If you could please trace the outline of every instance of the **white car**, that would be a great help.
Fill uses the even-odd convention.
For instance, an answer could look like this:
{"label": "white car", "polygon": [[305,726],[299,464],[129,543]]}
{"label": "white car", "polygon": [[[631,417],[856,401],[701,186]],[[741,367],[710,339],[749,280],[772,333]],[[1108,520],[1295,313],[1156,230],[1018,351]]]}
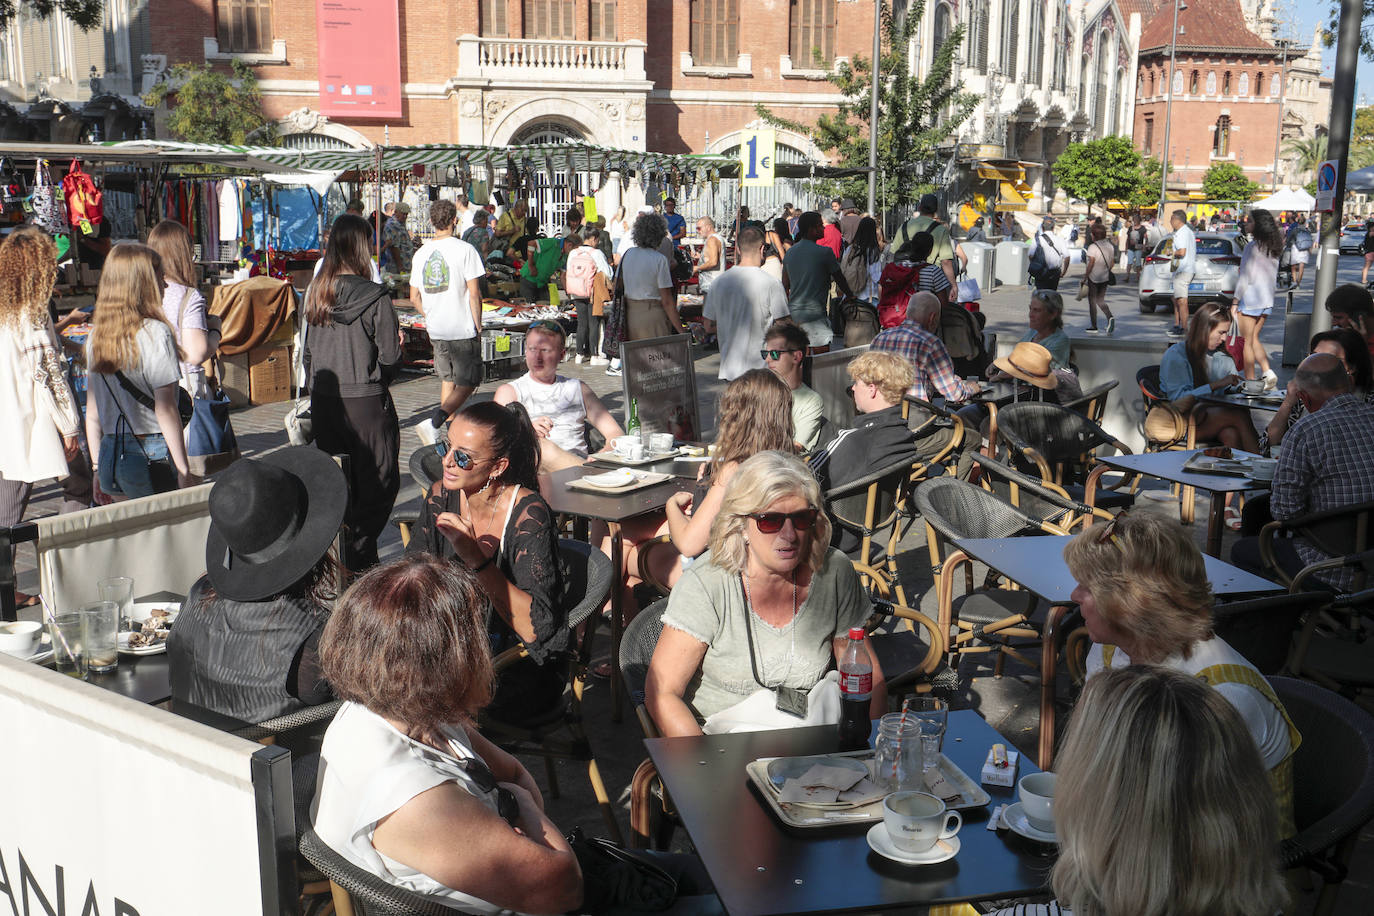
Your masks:
{"label": "white car", "polygon": [[[1237,284],[1242,248],[1232,236],[1223,233],[1203,232],[1196,235],[1197,249],[1194,275],[1189,287],[1188,299],[1190,312],[1204,302],[1216,300],[1231,304]],[[1162,240],[1144,259],[1138,287],[1139,305],[1141,313],[1153,313],[1158,306],[1169,307],[1172,301],[1173,275],[1171,260],[1173,248],[1172,236]]]}

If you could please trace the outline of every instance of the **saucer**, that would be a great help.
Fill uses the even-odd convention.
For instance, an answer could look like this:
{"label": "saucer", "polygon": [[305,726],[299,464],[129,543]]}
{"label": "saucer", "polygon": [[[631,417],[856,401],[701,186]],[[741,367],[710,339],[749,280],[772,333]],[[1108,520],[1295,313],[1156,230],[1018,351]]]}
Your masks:
{"label": "saucer", "polygon": [[1033,841],[1043,843],[1057,844],[1057,834],[1053,832],[1046,832],[1032,825],[1029,821],[1020,802],[1016,802],[1007,806],[1002,815],[1004,823],[1015,833]]}
{"label": "saucer", "polygon": [[929,850],[920,853],[908,852],[898,849],[893,845],[884,823],[880,821],[872,826],[867,834],[868,844],[873,851],[886,858],[903,864],[916,865],[925,865],[941,863],[955,857],[961,848],[960,840],[957,834],[953,837],[939,840]]}

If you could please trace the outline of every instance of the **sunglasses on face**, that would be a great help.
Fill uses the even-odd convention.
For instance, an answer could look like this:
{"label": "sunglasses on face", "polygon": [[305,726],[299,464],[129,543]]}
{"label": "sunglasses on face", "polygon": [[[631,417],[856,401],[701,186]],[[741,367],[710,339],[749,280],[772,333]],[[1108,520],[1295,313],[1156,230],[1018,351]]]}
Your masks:
{"label": "sunglasses on face", "polygon": [[795,531],[802,532],[810,530],[817,520],[819,512],[814,507],[789,513],[771,512],[752,513],[748,517],[755,521],[759,531],[764,534],[776,534],[781,530],[785,522],[790,520]]}
{"label": "sunglasses on face", "polygon": [[760,351],[761,357],[766,360],[771,360],[775,361],[780,359],[783,354],[793,354],[803,352],[798,349],[764,349]]}
{"label": "sunglasses on face", "polygon": [[455,448],[451,449],[446,439],[440,438],[434,443],[434,449],[442,461],[451,456],[457,467],[462,470],[469,470],[474,464],[486,461],[492,461],[492,458],[480,458],[472,455],[461,449]]}

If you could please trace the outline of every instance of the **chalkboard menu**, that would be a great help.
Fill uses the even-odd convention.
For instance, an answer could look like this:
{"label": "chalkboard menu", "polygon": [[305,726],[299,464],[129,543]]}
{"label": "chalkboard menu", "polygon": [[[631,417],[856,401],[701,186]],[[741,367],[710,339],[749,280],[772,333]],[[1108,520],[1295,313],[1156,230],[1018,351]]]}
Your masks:
{"label": "chalkboard menu", "polygon": [[668,432],[681,441],[702,441],[694,366],[690,348],[690,336],[685,333],[655,338],[620,342],[625,419],[628,423],[631,403],[636,401],[641,428],[654,432]]}

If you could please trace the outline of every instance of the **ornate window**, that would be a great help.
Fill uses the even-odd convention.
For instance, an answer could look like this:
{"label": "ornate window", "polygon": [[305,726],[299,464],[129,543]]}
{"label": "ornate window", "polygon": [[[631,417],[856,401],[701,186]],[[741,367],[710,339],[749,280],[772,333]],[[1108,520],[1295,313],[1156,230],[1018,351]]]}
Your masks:
{"label": "ornate window", "polygon": [[819,64],[828,65],[835,59],[834,47],[836,26],[835,0],[790,0],[790,13],[789,52],[794,67],[800,69],[813,69]]}
{"label": "ornate window", "polygon": [[525,37],[540,39],[558,39],[569,40],[575,38],[576,4],[575,0],[524,0],[524,19]]}
{"label": "ornate window", "polygon": [[1221,115],[1214,125],[1213,148],[1213,155],[1217,157],[1226,157],[1229,153],[1229,145],[1231,126],[1231,118],[1227,115]]}
{"label": "ornate window", "polygon": [[1189,86],[1189,95],[1198,95],[1200,88],[1200,71],[1196,70],[1192,70],[1190,75]]}
{"label": "ornate window", "polygon": [[1029,50],[1029,81],[1036,89],[1042,85],[1043,75],[1044,49],[1045,39],[1044,28],[1046,13],[1046,4],[1037,3],[1032,0],[1031,16],[1032,14]]}
{"label": "ornate window", "polygon": [[1240,96],[1247,96],[1249,93],[1249,73],[1242,72],[1238,79],[1238,89],[1237,94]]}
{"label": "ornate window", "polygon": [[736,66],[738,59],[739,20],[738,9],[738,0],[692,0],[690,46],[694,64],[701,66]]}
{"label": "ornate window", "polygon": [[594,41],[616,41],[616,0],[591,0],[590,13],[590,39]]}
{"label": "ornate window", "polygon": [[971,30],[968,43],[967,65],[980,72],[986,72],[988,60],[988,40],[990,24],[990,7],[989,0],[972,0]]}
{"label": "ornate window", "polygon": [[1154,131],[1154,118],[1148,116],[1144,118],[1144,131],[1143,152],[1147,155],[1151,154],[1153,149]]}
{"label": "ornate window", "polygon": [[272,0],[217,0],[215,5],[217,38],[220,52],[229,53],[247,53],[266,52],[272,50]]}
{"label": "ornate window", "polygon": [[1055,53],[1052,82],[1055,90],[1062,92],[1066,89],[1067,81],[1067,49],[1069,41],[1069,37],[1066,12],[1064,7],[1058,7],[1056,15],[1056,38],[1054,43]]}
{"label": "ornate window", "polygon": [[952,17],[950,5],[944,2],[940,2],[936,5],[933,27],[931,57],[932,61],[938,56],[943,45],[947,39],[951,30]]}
{"label": "ornate window", "polygon": [[1175,95],[1182,94],[1184,87],[1184,78],[1181,70],[1175,70],[1172,83],[1172,91]]}
{"label": "ornate window", "polygon": [[1280,95],[1281,82],[1281,78],[1279,73],[1276,72],[1271,76],[1269,88],[1269,95],[1272,97],[1276,97]]}
{"label": "ornate window", "polygon": [[1263,71],[1257,71],[1255,76],[1254,93],[1258,97],[1263,91],[1264,79],[1264,75]]}
{"label": "ornate window", "polygon": [[509,37],[508,14],[508,0],[481,0],[479,7],[479,30],[481,35],[487,37]]}
{"label": "ornate window", "polygon": [[1003,74],[1011,81],[1018,81],[1019,21],[1020,5],[1019,0],[1005,0],[1004,5],[1003,27],[1001,38],[1001,53],[1000,68]]}
{"label": "ornate window", "polygon": [[1226,71],[1223,76],[1222,83],[1222,96],[1228,96],[1232,94],[1232,75],[1230,71]]}

